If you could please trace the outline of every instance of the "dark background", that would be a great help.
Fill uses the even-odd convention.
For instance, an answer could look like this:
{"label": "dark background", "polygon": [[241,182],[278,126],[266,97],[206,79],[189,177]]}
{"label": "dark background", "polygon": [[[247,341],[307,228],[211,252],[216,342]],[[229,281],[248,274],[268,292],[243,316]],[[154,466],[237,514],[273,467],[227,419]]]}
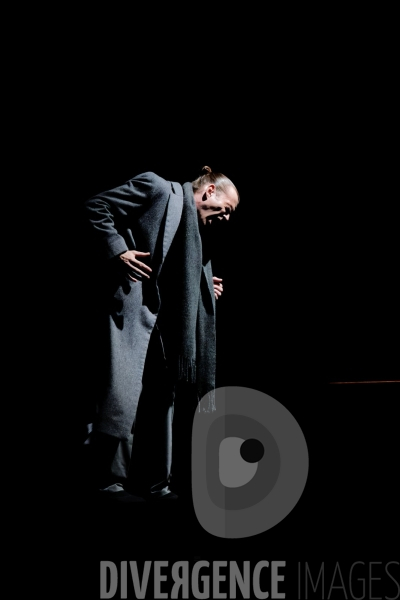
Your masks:
{"label": "dark background", "polygon": [[[382,86],[378,100],[369,96],[369,85],[350,79],[338,89],[332,80],[317,90],[302,80],[301,85],[279,89],[269,98],[260,88],[247,90],[246,101],[214,105],[215,92],[200,96],[195,88],[182,94],[182,85],[169,83],[174,93],[171,110],[171,90],[151,82],[138,97],[131,86],[114,94],[111,80],[92,80],[89,69],[73,88],[64,86],[62,107],[54,116],[55,130],[50,136],[48,169],[51,173],[49,208],[51,247],[56,257],[46,280],[51,279],[55,301],[46,303],[50,326],[51,350],[47,365],[53,376],[51,413],[57,450],[45,465],[64,492],[44,502],[61,556],[83,556],[77,577],[98,594],[98,560],[162,560],[171,555],[177,559],[207,558],[321,560],[392,560],[398,532],[398,492],[395,487],[398,454],[396,409],[399,399],[399,383],[339,384],[333,382],[400,380],[398,353],[398,236],[396,214],[398,168],[394,159],[390,89]],[[305,434],[310,456],[310,471],[305,490],[294,510],[275,528],[249,540],[221,540],[204,533],[191,514],[173,519],[165,541],[161,521],[140,523],[82,506],[74,482],[73,458],[78,435],[73,418],[81,403],[81,379],[87,355],[87,315],[83,310],[86,270],[82,266],[81,232],[78,215],[83,200],[145,171],[182,183],[195,179],[205,163],[233,179],[242,199],[218,251],[214,272],[224,278],[224,294],[217,303],[218,385],[245,386],[267,393],[290,409]]]}
{"label": "dark background", "polygon": [[[88,275],[80,269],[79,220],[73,217],[85,198],[120,184],[137,174],[150,170],[167,179],[183,182],[195,179],[204,163],[230,177],[239,189],[241,202],[226,235],[217,248],[214,271],[224,278],[225,293],[218,304],[219,376],[223,382],[234,373],[276,381],[399,380],[397,346],[399,327],[398,310],[399,293],[396,281],[398,254],[396,210],[396,170],[388,112],[371,111],[371,105],[354,95],[329,115],[323,103],[300,110],[301,102],[293,113],[290,101],[270,116],[252,121],[250,108],[237,122],[229,112],[218,111],[213,120],[196,123],[194,119],[168,120],[168,114],[146,114],[128,119],[125,104],[120,115],[117,106],[105,106],[100,102],[82,101],[76,120],[67,117],[63,130],[68,161],[60,172],[61,193],[59,210],[64,213],[66,269],[70,267],[74,282]],[[80,297],[75,294],[76,286],[68,285],[73,316],[80,315]],[[257,326],[249,324],[249,314],[257,318]]]}

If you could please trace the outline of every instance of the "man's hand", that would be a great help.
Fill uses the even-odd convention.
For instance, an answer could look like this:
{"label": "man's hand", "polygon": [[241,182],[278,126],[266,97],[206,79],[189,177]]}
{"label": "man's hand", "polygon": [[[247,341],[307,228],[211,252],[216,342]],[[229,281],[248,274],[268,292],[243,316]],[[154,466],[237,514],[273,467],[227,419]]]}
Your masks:
{"label": "man's hand", "polygon": [[120,260],[121,260],[125,263],[127,270],[127,274],[130,279],[135,282],[142,280],[142,276],[148,278],[151,276],[146,272],[151,272],[152,270],[149,266],[137,259],[137,257],[148,256],[150,255],[150,252],[142,252],[134,250],[128,250],[119,256]]}
{"label": "man's hand", "polygon": [[222,279],[217,277],[214,277],[213,275],[213,281],[215,298],[218,299],[219,295],[220,297],[223,291]]}

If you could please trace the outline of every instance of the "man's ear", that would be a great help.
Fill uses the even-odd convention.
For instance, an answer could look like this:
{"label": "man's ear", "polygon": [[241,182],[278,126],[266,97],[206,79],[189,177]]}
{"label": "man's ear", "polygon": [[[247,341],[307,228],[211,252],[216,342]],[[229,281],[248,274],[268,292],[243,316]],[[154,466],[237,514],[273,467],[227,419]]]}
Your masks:
{"label": "man's ear", "polygon": [[209,198],[214,194],[215,190],[215,184],[212,183],[208,185],[205,191],[207,199],[208,198]]}
{"label": "man's ear", "polygon": [[205,201],[211,197],[215,191],[215,184],[209,184],[204,190],[203,194],[202,195],[202,201]]}

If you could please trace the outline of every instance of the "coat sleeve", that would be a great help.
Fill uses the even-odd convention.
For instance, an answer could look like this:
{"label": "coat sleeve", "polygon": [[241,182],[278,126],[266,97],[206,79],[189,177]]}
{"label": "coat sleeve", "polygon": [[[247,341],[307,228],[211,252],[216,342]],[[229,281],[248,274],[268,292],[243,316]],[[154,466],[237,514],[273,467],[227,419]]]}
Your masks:
{"label": "coat sleeve", "polygon": [[129,227],[132,220],[137,219],[139,215],[154,199],[156,192],[156,181],[158,177],[152,173],[144,173],[115,188],[98,194],[85,201],[83,206],[85,222],[88,228],[88,235],[90,243],[99,254],[105,259],[110,259],[128,250],[126,240],[123,234]]}

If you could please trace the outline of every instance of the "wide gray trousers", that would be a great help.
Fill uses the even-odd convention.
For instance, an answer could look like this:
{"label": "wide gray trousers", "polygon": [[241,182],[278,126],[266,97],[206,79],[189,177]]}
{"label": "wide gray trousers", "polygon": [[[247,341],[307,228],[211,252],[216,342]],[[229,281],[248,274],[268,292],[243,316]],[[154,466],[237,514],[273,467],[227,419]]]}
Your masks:
{"label": "wide gray trousers", "polygon": [[160,333],[157,324],[153,329],[148,348],[142,381],[142,390],[138,405],[130,439],[126,441],[94,430],[90,434],[90,443],[93,462],[95,486],[103,490],[116,483],[121,483],[126,490],[132,493],[144,496],[155,496],[167,493],[171,475],[172,455],[172,430],[174,411],[175,386],[169,374]]}

